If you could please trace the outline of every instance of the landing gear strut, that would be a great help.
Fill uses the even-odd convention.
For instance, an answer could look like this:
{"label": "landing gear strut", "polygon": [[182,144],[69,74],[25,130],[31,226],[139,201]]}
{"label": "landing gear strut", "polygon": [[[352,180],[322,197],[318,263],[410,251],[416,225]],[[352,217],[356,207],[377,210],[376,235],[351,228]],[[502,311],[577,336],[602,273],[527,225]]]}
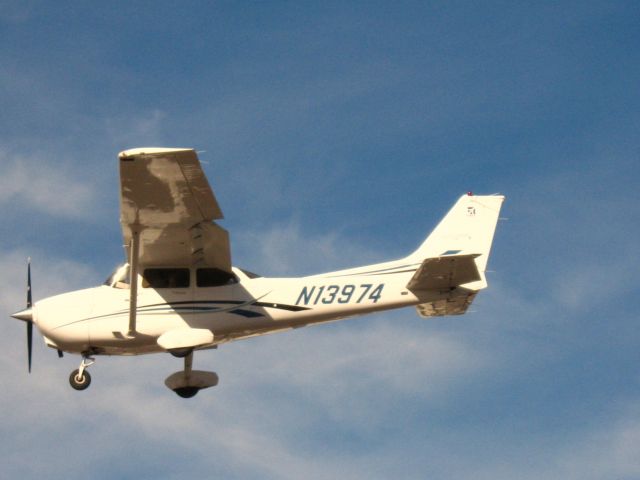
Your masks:
{"label": "landing gear strut", "polygon": [[192,369],[193,359],[193,350],[184,357],[184,370],[175,373],[169,376],[165,381],[166,386],[172,390],[178,395],[183,398],[191,398],[197,394],[199,390],[217,385],[218,383],[218,376],[213,372],[198,371]]}
{"label": "landing gear strut", "polygon": [[[187,385],[174,388],[174,392],[178,395],[183,398],[192,398],[197,394],[200,389],[199,387],[191,385]],[[184,374],[185,378],[189,379],[191,375],[192,371],[193,357],[193,350],[184,356]]]}
{"label": "landing gear strut", "polygon": [[75,370],[70,374],[69,381],[72,388],[76,390],[84,390],[88,388],[91,382],[91,377],[89,373],[86,369],[95,362],[94,358],[83,356],[83,358],[79,368]]}

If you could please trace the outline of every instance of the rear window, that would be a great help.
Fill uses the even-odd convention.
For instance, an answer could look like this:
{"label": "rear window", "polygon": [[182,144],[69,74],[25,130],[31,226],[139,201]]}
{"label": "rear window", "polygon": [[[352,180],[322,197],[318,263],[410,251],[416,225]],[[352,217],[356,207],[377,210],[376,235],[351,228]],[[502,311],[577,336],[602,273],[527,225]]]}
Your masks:
{"label": "rear window", "polygon": [[143,277],[143,287],[148,288],[188,288],[190,283],[190,270],[187,268],[149,268],[144,270]]}
{"label": "rear window", "polygon": [[198,268],[196,274],[197,287],[213,287],[237,283],[236,277],[231,273],[215,268]]}

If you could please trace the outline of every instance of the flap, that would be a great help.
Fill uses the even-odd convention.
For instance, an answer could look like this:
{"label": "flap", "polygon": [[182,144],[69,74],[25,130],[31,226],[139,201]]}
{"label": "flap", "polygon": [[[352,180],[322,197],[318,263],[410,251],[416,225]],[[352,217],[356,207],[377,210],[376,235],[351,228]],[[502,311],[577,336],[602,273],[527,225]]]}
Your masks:
{"label": "flap", "polygon": [[407,285],[407,288],[412,291],[436,290],[441,291],[450,289],[457,286],[482,279],[477,267],[475,260],[480,254],[466,254],[462,255],[451,255],[429,258],[423,261],[423,262]]}

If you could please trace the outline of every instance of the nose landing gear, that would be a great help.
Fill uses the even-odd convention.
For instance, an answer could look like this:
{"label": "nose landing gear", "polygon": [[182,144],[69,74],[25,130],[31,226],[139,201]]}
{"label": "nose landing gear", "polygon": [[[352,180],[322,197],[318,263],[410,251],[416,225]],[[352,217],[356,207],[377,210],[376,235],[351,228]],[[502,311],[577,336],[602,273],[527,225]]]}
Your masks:
{"label": "nose landing gear", "polygon": [[90,385],[91,381],[91,377],[89,373],[86,369],[95,362],[94,358],[84,356],[79,368],[75,370],[70,374],[69,381],[72,388],[76,390],[83,390],[87,389]]}

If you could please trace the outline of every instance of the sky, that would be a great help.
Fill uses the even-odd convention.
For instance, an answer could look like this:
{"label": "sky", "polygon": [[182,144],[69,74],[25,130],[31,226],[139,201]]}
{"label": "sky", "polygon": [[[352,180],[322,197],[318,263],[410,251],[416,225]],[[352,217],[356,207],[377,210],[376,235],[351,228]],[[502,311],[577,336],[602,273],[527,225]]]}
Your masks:
{"label": "sky", "polygon": [[[213,477],[233,479],[636,479],[640,478],[640,331],[637,308],[640,156],[640,7],[637,2],[310,2],[58,2],[1,0],[0,13],[0,303],[1,310],[0,470],[5,478],[158,478]],[[117,152],[142,146],[195,147],[225,215],[235,265],[270,276],[304,275],[400,258],[414,250],[463,192],[506,195],[489,265],[489,288],[478,295],[468,315],[424,320],[411,308],[231,344],[195,356],[194,368],[217,371],[221,384],[185,402],[163,386],[164,377],[181,368],[181,362],[167,354],[129,358],[99,357],[91,368],[92,388],[77,393],[68,386],[68,374],[80,364],[77,356],[58,357],[35,335],[33,373],[27,374],[25,326],[8,315],[25,307],[26,259],[32,257],[34,299],[101,283],[123,258],[118,206]]]}

